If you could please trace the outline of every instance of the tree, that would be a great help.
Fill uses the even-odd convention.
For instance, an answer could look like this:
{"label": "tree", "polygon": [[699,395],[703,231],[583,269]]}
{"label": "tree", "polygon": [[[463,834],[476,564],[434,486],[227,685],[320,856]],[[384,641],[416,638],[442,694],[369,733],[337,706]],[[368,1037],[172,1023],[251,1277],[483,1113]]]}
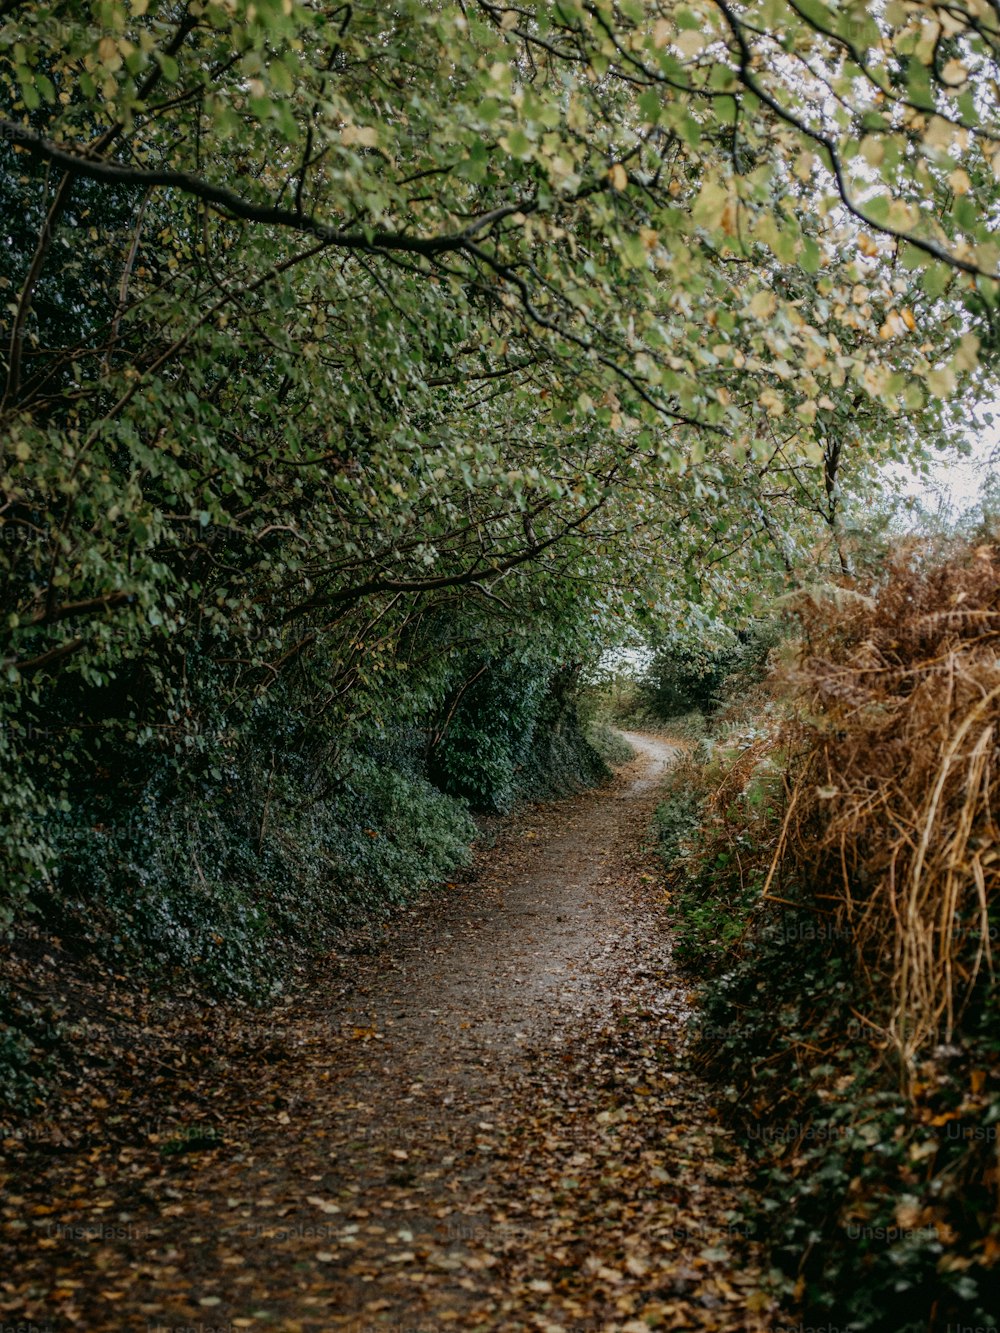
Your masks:
{"label": "tree", "polygon": [[[998,23],[991,7],[885,6],[678,4],[337,4],[73,0],[54,8],[5,0],[0,50],[4,179],[21,208],[6,225],[5,288],[11,326],[2,371],[3,542],[5,710],[53,712],[80,723],[81,696],[114,688],[118,721],[129,735],[186,737],[191,661],[209,662],[223,712],[299,670],[316,706],[359,716],[420,624],[446,607],[455,641],[533,633],[554,658],[588,650],[632,609],[655,616],[699,598],[721,609],[745,606],[817,556],[836,571],[851,561],[842,526],[844,496],[872,481],[882,460],[930,449],[954,429],[956,396],[984,374],[996,304],[994,78]],[[421,707],[446,684],[412,690]]]}

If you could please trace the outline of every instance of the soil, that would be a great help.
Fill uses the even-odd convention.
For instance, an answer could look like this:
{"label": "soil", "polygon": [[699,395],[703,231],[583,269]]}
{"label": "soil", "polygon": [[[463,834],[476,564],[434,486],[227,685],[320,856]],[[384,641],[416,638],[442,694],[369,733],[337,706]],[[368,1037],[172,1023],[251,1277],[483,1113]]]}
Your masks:
{"label": "soil", "polygon": [[[0,1325],[56,1329],[117,1330],[445,1330],[768,1330],[778,1321],[741,1208],[747,1167],[686,1055],[687,987],[672,965],[664,895],[649,831],[659,781],[676,748],[659,736],[627,734],[637,754],[608,787],[526,809],[478,852],[473,873],[424,897],[382,930],[362,937],[293,984],[283,1005],[265,1015],[245,1007],[139,997],[120,983],[103,996],[65,976],[58,982],[88,1013],[80,1079],[39,1121],[6,1139],[0,1246]],[[57,984],[39,963],[35,986]]]}

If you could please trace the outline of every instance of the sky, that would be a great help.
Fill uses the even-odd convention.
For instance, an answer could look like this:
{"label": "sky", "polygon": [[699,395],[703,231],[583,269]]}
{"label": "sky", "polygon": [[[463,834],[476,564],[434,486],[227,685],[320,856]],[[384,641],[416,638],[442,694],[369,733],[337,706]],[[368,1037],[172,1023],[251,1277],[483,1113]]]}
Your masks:
{"label": "sky", "polygon": [[[960,513],[972,507],[978,500],[984,479],[990,469],[983,451],[977,456],[949,461],[941,461],[933,466],[930,478],[916,477],[905,467],[898,467],[898,473],[904,480],[904,493],[920,499],[928,510],[936,511],[943,505],[953,509]],[[1000,441],[994,440],[991,445],[994,449]]]}
{"label": "sky", "polygon": [[[994,412],[995,424],[981,434],[966,434],[972,451],[968,457],[954,456],[943,458],[932,466],[929,478],[914,475],[909,468],[898,464],[887,469],[900,481],[904,493],[921,501],[925,509],[933,513],[941,513],[953,521],[978,503],[985,478],[992,472],[1000,472],[1000,399],[983,405],[983,410]],[[607,652],[601,662],[601,669],[639,676],[648,665],[652,655],[648,648],[617,649]]]}
{"label": "sky", "polygon": [[929,510],[936,511],[943,505],[949,506],[957,515],[973,506],[979,498],[984,481],[990,473],[1000,470],[1000,400],[983,405],[985,410],[994,412],[995,424],[981,434],[968,433],[967,438],[972,451],[969,457],[944,459],[934,465],[929,480],[915,476],[906,468],[901,466],[893,469],[902,482],[906,494],[920,499]]}

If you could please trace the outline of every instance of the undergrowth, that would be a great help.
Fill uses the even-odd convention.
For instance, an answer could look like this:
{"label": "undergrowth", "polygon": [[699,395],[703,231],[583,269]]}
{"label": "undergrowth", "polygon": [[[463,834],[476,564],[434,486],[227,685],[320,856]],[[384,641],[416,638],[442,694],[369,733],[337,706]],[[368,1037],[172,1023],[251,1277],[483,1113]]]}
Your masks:
{"label": "undergrowth", "polygon": [[625,764],[635,757],[635,750],[621,732],[605,721],[596,719],[588,722],[584,729],[584,735],[587,742],[607,765]]}
{"label": "undergrowth", "polygon": [[[312,722],[278,689],[254,706],[242,727],[201,731],[197,746],[181,756],[154,740],[138,745],[132,733],[108,724],[94,742],[64,741],[63,798],[47,810],[40,831],[48,850],[26,911],[13,916],[14,939],[26,928],[57,940],[61,952],[108,976],[184,992],[269,1004],[286,989],[293,968],[337,943],[348,930],[369,925],[452,876],[469,859],[479,813],[507,812],[519,801],[561,795],[601,781],[609,771],[576,717],[574,673],[504,659],[459,667],[482,682],[479,689],[464,689],[391,732],[371,726],[346,731],[334,722]],[[67,1036],[27,994],[11,990],[0,1002],[0,1111],[22,1109],[39,1094],[52,1070],[51,1053]]]}
{"label": "undergrowth", "polygon": [[871,598],[849,589],[799,608],[802,633],[797,665],[718,720],[715,733],[674,770],[657,821],[681,960],[701,981],[699,1015],[692,1029],[692,1059],[717,1082],[719,1099],[757,1164],[749,1225],[768,1246],[804,1324],[879,1333],[935,1333],[998,1325],[1000,1073],[1000,1002],[987,947],[999,924],[993,813],[1000,758],[998,552],[980,548],[934,568],[903,554]]}
{"label": "undergrowth", "polygon": [[355,755],[350,767],[322,793],[309,792],[297,775],[256,773],[260,783],[208,778],[179,789],[169,772],[154,773],[129,807],[84,824],[67,820],[58,843],[60,856],[54,891],[38,898],[39,918],[70,946],[150,975],[173,973],[180,980],[220,994],[269,995],[283,989],[283,971],[291,952],[323,947],[344,927],[381,915],[466,861],[475,826],[464,803],[439,792],[418,774]]}

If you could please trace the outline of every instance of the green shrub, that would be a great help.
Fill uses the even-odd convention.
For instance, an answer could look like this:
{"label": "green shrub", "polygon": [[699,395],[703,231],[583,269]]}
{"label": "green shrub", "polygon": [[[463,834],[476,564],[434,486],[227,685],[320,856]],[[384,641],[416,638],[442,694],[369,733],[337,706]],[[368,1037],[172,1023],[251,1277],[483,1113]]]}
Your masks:
{"label": "green shrub", "polygon": [[73,1041],[74,1033],[58,1011],[49,1003],[31,1000],[0,985],[0,1115],[24,1114],[30,1110],[52,1070],[54,1051]]}
{"label": "green shrub", "polygon": [[926,1085],[903,1089],[883,1043],[855,1017],[864,994],[854,969],[850,940],[825,928],[812,911],[788,909],[776,916],[763,912],[724,972],[702,989],[700,1014],[693,1031],[697,1063],[718,1080],[724,1102],[756,1161],[756,1238],[766,1242],[806,1325],[848,1327],[862,1333],[944,1333],[946,1326],[991,1327],[997,1324],[995,1202],[989,1182],[1000,1125],[1000,1093],[979,1083],[991,1057],[980,1043],[925,1063]]}
{"label": "green shrub", "polygon": [[[308,704],[324,677],[291,678],[227,708],[217,660],[192,650],[186,657],[187,680],[171,662],[170,708],[164,726],[147,725],[134,715],[151,663],[123,668],[120,682],[63,682],[59,693],[41,693],[33,706],[40,716],[61,715],[67,726],[21,729],[35,743],[18,745],[13,727],[0,734],[18,764],[13,802],[21,822],[11,834],[33,871],[31,894],[8,904],[9,920],[32,918],[78,956],[91,956],[116,970],[207,992],[265,1002],[283,989],[289,965],[304,955],[331,946],[345,929],[381,918],[420,891],[444,880],[468,860],[477,828],[469,808],[506,811],[520,798],[536,799],[578,789],[606,777],[607,767],[583,734],[576,711],[576,669],[511,657],[490,658],[472,690],[464,685],[485,663],[437,655],[419,681],[377,678],[367,700],[370,712],[311,716]],[[0,1099],[20,1105],[46,1069],[33,1027],[8,1023],[0,1052]],[[395,711],[400,720],[390,730],[382,719]]]}
{"label": "green shrub", "polygon": [[432,775],[445,791],[469,801],[473,808],[490,813],[506,813],[513,807],[518,791],[518,772],[529,756],[551,676],[536,664],[502,659],[487,661],[474,683],[465,691],[445,733],[432,755]]}
{"label": "green shrub", "polygon": [[706,741],[673,767],[667,779],[664,798],[653,817],[661,857],[665,864],[679,960],[710,972],[723,965],[731,944],[743,934],[751,908],[758,902],[780,811],[780,781],[769,758],[767,733],[736,729],[715,742]]}
{"label": "green shrub", "polygon": [[730,701],[742,701],[748,690],[757,687],[765,674],[768,657],[787,632],[784,623],[778,616],[753,621],[735,633],[719,627],[716,642],[670,641],[657,651],[640,682],[635,706],[637,714],[648,714],[664,723],[685,717],[692,726],[696,717],[709,718]]}
{"label": "green shrub", "polygon": [[611,776],[608,763],[594,744],[579,715],[577,700],[577,672],[571,667],[553,674],[538,713],[531,747],[518,776],[518,794],[528,799],[542,799],[566,795],[599,784]]}
{"label": "green shrub", "polygon": [[670,719],[668,723],[658,722],[656,729],[667,731],[672,738],[697,743],[709,737],[709,723],[704,713],[696,709],[690,712],[678,715]]}
{"label": "green shrub", "polygon": [[624,764],[635,758],[635,750],[623,735],[614,727],[602,720],[595,719],[585,725],[584,734],[588,743],[598,754],[605,763],[611,765]]}
{"label": "green shrub", "polygon": [[421,888],[440,879],[466,859],[475,828],[462,803],[437,791],[423,777],[356,755],[346,773],[320,799],[287,771],[280,777],[249,767],[235,787],[222,776],[180,786],[166,765],[128,805],[94,826],[79,809],[64,815],[59,839],[60,863],[54,891],[40,901],[45,925],[105,957],[115,957],[148,972],[173,971],[197,985],[222,993],[265,994],[281,987],[281,973],[290,950],[320,946],[346,925],[384,912]]}
{"label": "green shrub", "polygon": [[569,793],[605,779],[610,770],[586,736],[578,716],[576,698],[578,671],[573,667],[556,669],[543,661],[514,659],[488,660],[481,665],[473,684],[463,693],[444,734],[432,753],[430,775],[445,791],[467,800],[474,809],[490,813],[508,813],[519,798],[537,799]]}

